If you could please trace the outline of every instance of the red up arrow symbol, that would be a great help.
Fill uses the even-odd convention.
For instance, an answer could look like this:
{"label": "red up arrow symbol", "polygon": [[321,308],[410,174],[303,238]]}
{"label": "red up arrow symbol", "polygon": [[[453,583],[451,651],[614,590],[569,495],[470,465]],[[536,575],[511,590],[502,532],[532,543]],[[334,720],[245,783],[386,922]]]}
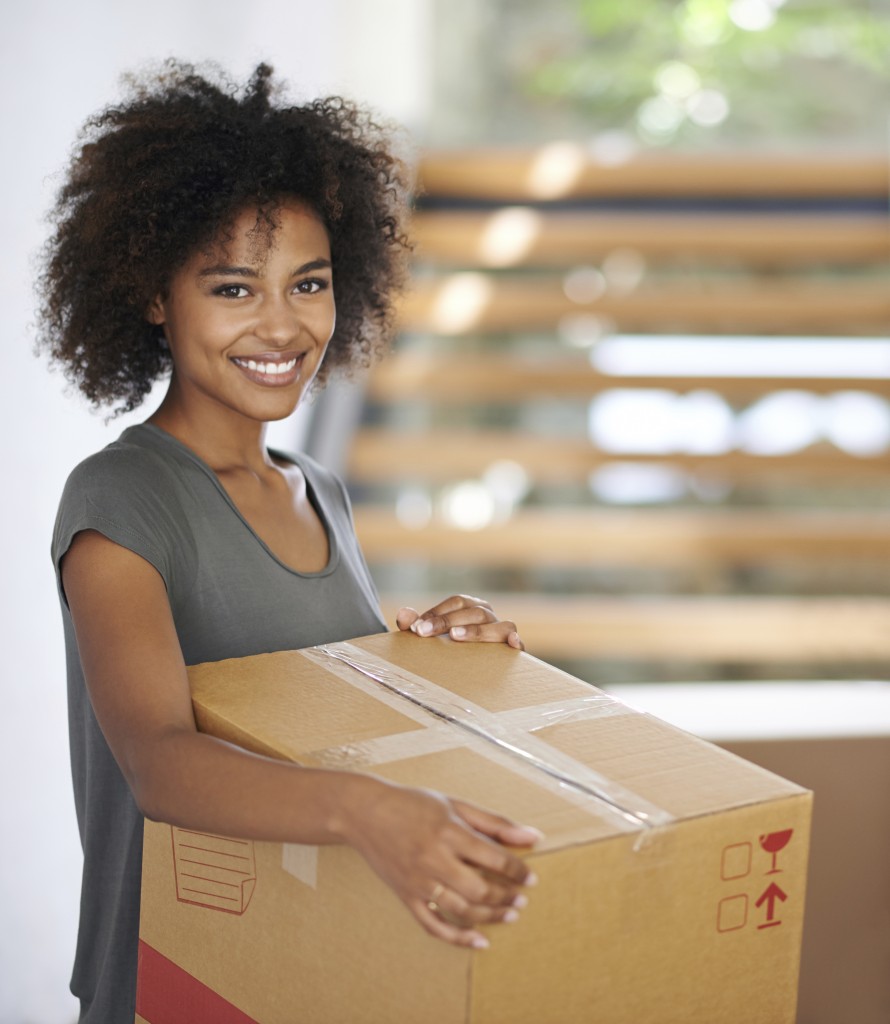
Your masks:
{"label": "red up arrow symbol", "polygon": [[763,928],[779,925],[781,922],[775,919],[775,908],[777,900],[783,902],[787,900],[787,896],[779,886],[775,883],[771,883],[755,904],[756,909],[766,904],[766,922],[758,927]]}

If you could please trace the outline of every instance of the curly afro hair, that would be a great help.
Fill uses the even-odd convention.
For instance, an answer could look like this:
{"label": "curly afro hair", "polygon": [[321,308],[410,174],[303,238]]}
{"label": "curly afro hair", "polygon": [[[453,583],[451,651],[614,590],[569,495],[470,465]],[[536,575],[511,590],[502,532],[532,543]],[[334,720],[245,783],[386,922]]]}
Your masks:
{"label": "curly afro hair", "polygon": [[41,322],[37,345],[64,367],[68,378],[96,405],[116,405],[119,412],[133,410],[172,363],[146,313],[153,298],[165,294],[172,276],[196,252],[225,236],[239,212],[252,205],[271,234],[276,207],[293,197],[307,203],[321,218],[330,236],[338,322],[318,379],[322,382],[332,369],[366,365],[385,347],[393,330],[393,300],[404,282],[409,245],[405,234],[408,182],[404,164],[392,153],[392,136],[360,108],[336,96],[301,105],[287,105],[268,65],[260,64],[242,90],[220,71],[167,61],[157,73],[128,79],[131,93],[123,104],[105,109],[87,122],[51,215],[55,229],[46,246],[44,268],[39,281]]}

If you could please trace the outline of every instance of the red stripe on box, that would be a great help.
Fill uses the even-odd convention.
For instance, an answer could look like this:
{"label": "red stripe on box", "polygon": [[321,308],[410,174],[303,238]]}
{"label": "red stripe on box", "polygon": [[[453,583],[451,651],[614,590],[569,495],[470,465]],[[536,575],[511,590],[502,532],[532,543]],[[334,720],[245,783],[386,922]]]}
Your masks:
{"label": "red stripe on box", "polygon": [[136,1013],[151,1024],[259,1024],[257,1022],[145,942],[140,939],[138,954],[138,972]]}

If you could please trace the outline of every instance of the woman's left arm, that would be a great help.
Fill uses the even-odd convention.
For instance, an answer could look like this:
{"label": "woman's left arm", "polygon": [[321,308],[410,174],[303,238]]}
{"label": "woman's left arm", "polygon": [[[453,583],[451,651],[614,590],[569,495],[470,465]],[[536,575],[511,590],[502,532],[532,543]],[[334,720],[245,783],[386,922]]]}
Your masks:
{"label": "woman's left arm", "polygon": [[400,630],[410,630],[423,638],[447,634],[456,641],[501,642],[519,650],[525,650],[514,623],[509,620],[499,620],[489,603],[482,599],[467,595],[453,595],[420,614],[411,607],[403,607],[397,612],[396,621]]}

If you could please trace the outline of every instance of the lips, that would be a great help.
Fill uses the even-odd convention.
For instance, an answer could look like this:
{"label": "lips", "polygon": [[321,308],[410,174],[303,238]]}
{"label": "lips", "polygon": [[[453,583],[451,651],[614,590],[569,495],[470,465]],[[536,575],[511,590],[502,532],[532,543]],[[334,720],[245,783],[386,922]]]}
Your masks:
{"label": "lips", "polygon": [[294,383],[300,376],[304,355],[262,353],[254,357],[231,357],[231,360],[248,379],[263,386],[281,387]]}

